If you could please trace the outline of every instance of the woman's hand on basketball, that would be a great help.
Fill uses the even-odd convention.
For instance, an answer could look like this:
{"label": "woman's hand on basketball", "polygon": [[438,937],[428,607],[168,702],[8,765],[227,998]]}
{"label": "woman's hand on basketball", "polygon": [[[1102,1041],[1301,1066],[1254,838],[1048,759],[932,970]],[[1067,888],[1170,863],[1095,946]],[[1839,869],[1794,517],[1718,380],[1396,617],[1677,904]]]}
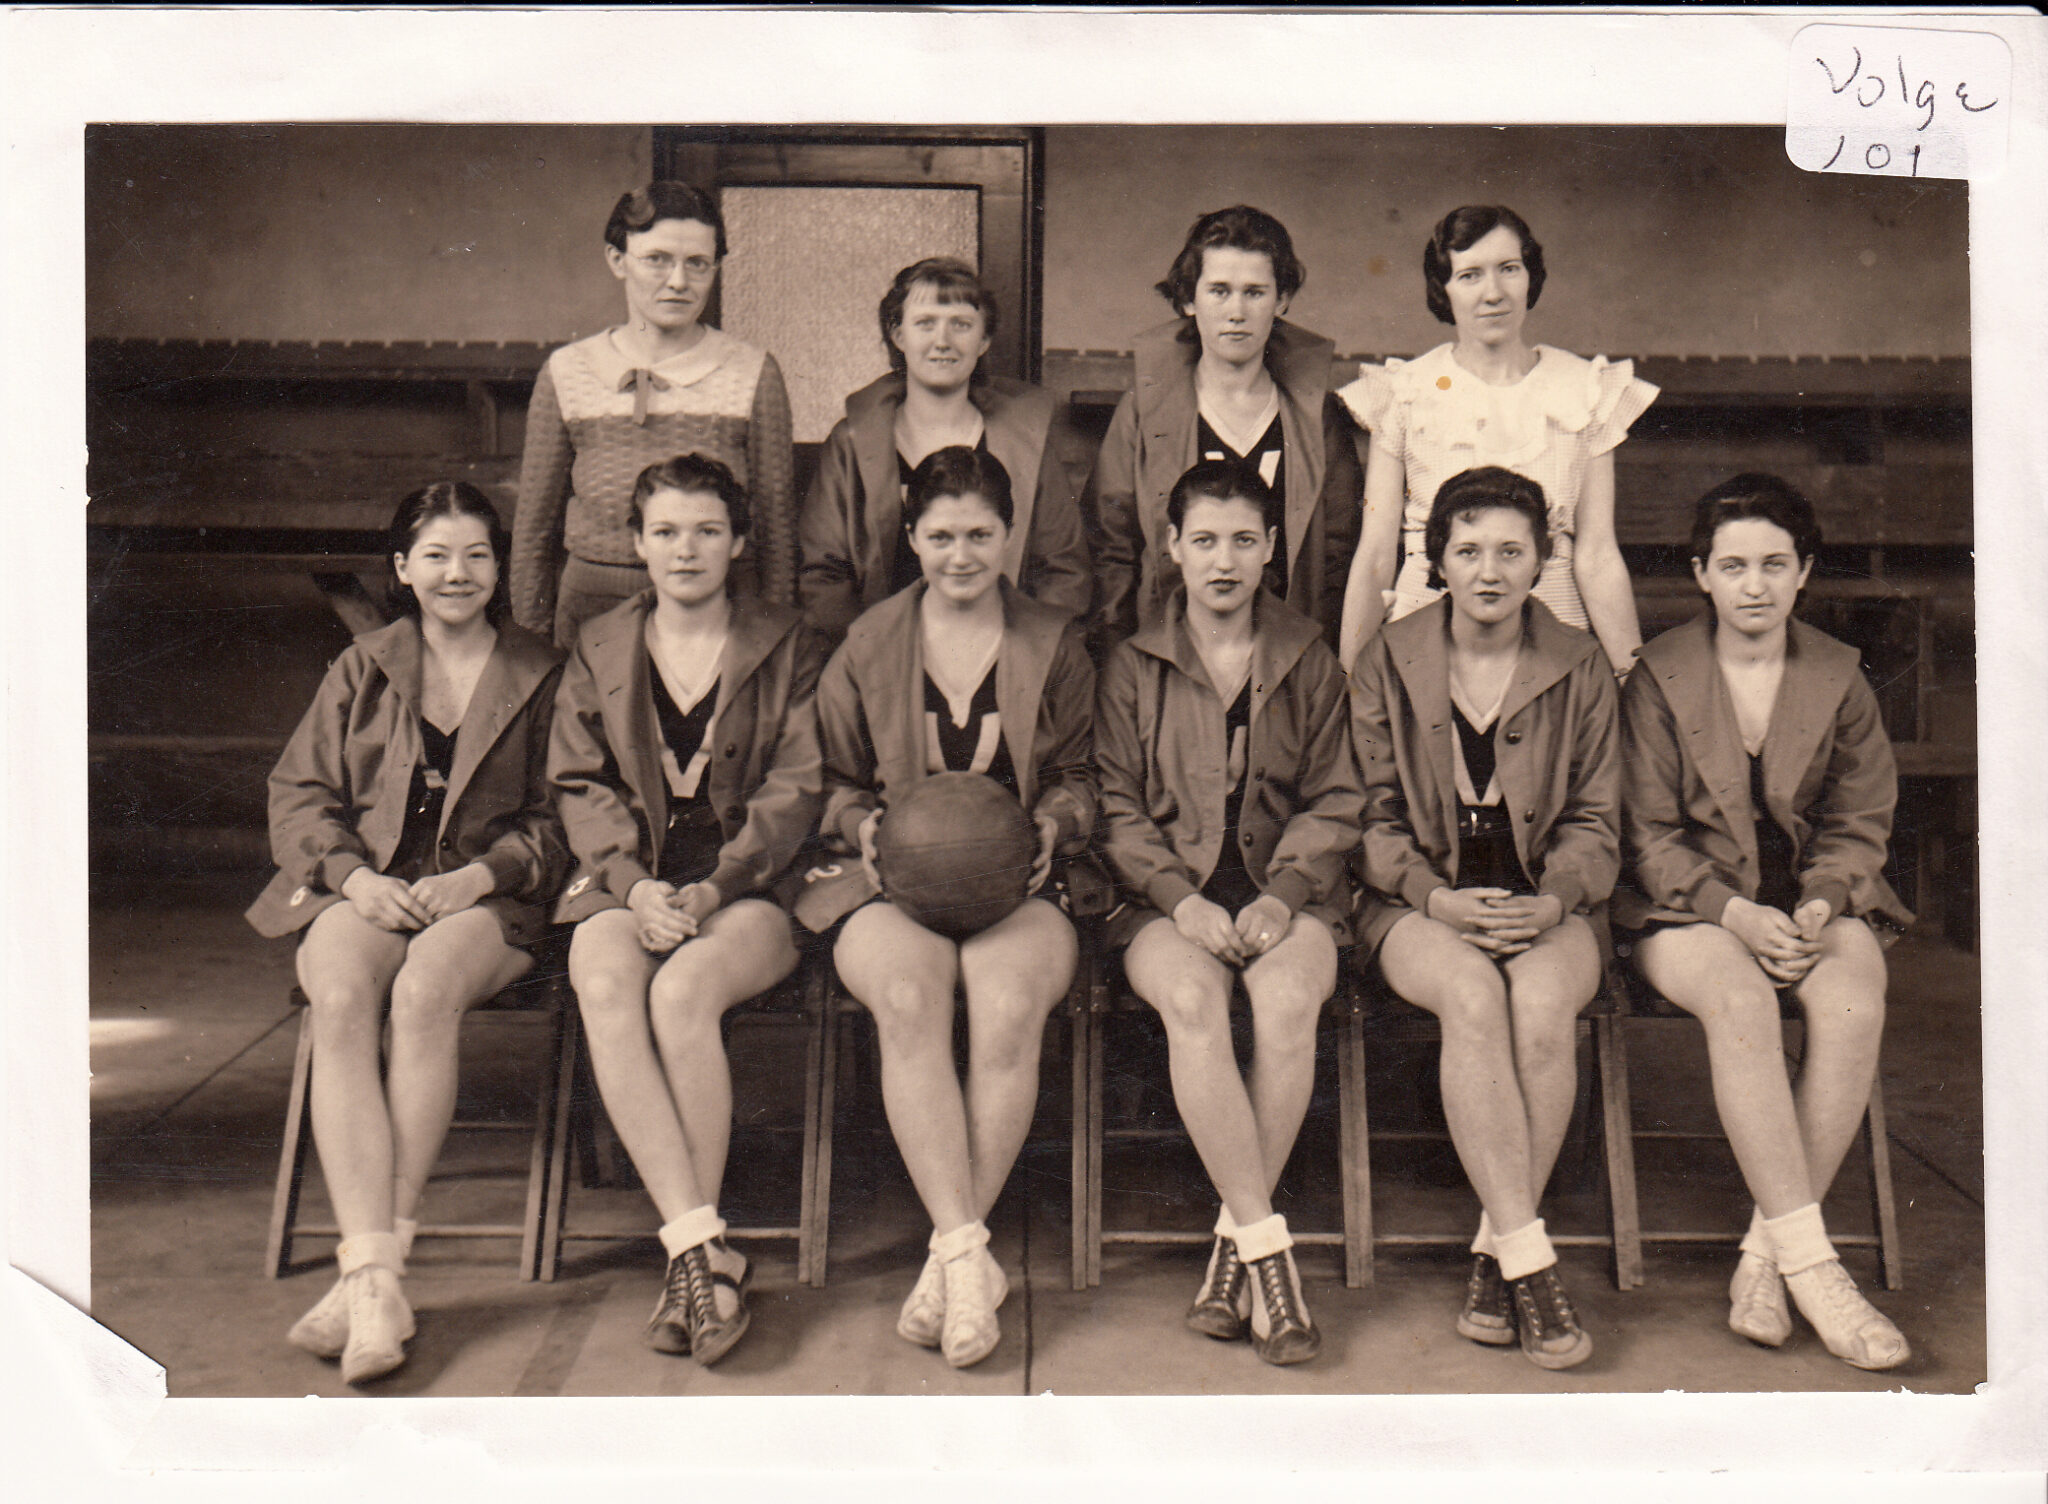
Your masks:
{"label": "woman's hand on basketball", "polygon": [[1033,863],[1027,895],[1035,895],[1044,887],[1050,876],[1059,831],[1057,822],[1051,815],[1039,814],[1033,817],[1039,838],[1038,851]]}
{"label": "woman's hand on basketball", "polygon": [[1720,923],[1744,942],[1766,974],[1782,984],[1802,980],[1819,955],[1819,940],[1807,940],[1794,920],[1781,911],[1737,896],[1727,902]]}
{"label": "woman's hand on basketball", "polygon": [[1195,893],[1190,893],[1177,904],[1172,915],[1174,924],[1183,937],[1229,964],[1240,965],[1246,959],[1236,926],[1227,910]]}
{"label": "woman's hand on basketball", "polygon": [[671,901],[676,892],[671,884],[655,879],[642,879],[629,890],[627,904],[637,923],[638,937],[644,949],[654,955],[667,954],[694,934],[695,926],[673,907]]}
{"label": "woman's hand on basketball", "polygon": [[1498,932],[1511,932],[1524,926],[1513,912],[1503,913],[1494,907],[1495,902],[1513,898],[1508,890],[1497,888],[1457,888],[1443,887],[1432,891],[1426,902],[1425,915],[1451,927],[1464,940],[1490,955],[1503,958],[1527,948],[1527,942],[1509,940]]}
{"label": "woman's hand on basketball", "polygon": [[1263,954],[1285,936],[1292,922],[1292,915],[1283,901],[1271,895],[1263,895],[1240,911],[1235,923],[1235,931],[1239,939],[1243,956],[1248,960]]}
{"label": "woman's hand on basketball", "polygon": [[365,865],[353,870],[342,883],[341,894],[370,923],[386,930],[400,933],[423,929],[433,918],[414,894],[410,885],[400,879],[379,874]]}
{"label": "woman's hand on basketball", "polygon": [[669,899],[670,909],[687,928],[689,937],[693,938],[700,933],[703,925],[722,905],[722,895],[714,885],[706,880],[684,886]]}
{"label": "woman's hand on basketball", "polygon": [[432,922],[474,906],[494,890],[496,881],[487,866],[473,862],[456,871],[422,878],[412,883],[409,890]]}
{"label": "woman's hand on basketball", "polygon": [[883,811],[878,807],[867,814],[860,823],[856,832],[861,864],[868,879],[879,894],[883,886],[877,864],[876,837]]}

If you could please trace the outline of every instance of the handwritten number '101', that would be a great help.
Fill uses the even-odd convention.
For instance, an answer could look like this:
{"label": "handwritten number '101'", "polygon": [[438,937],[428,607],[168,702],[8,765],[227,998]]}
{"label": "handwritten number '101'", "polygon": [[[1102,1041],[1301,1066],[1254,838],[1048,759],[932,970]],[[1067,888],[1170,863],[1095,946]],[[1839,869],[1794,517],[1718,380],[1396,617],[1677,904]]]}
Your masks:
{"label": "handwritten number '101'", "polygon": [[[1865,151],[1866,166],[1873,171],[1881,172],[1890,165],[1892,154],[1890,149],[1884,142],[1873,142]],[[1819,170],[1824,171],[1832,167],[1839,158],[1846,144],[1846,135],[1839,136],[1835,151]],[[1921,151],[1921,144],[1915,143],[1908,153],[1911,163],[1910,176],[1917,177],[1917,169]]]}

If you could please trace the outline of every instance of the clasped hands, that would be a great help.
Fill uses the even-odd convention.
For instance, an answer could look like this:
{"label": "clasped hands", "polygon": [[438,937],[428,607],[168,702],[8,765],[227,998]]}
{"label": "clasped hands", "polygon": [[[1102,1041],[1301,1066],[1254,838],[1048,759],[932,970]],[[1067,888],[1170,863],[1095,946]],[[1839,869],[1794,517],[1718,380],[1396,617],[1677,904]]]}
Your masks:
{"label": "clasped hands", "polygon": [[721,906],[722,898],[716,886],[705,880],[678,888],[664,880],[642,879],[631,886],[626,903],[635,918],[640,942],[649,954],[664,955],[700,933],[702,925]]}
{"label": "clasped hands", "polygon": [[1234,920],[1228,910],[1196,893],[1190,893],[1175,906],[1171,918],[1183,937],[1230,965],[1241,966],[1265,953],[1287,933],[1293,916],[1283,901],[1265,894],[1244,907]]}
{"label": "clasped hands", "polygon": [[1525,952],[1543,932],[1561,923],[1566,913],[1561,899],[1552,894],[1516,895],[1505,889],[1488,887],[1459,888],[1441,887],[1432,891],[1425,902],[1424,915],[1452,928],[1464,940],[1493,957],[1503,959]]}
{"label": "clasped hands", "polygon": [[355,868],[342,883],[340,893],[369,923],[393,932],[412,932],[473,906],[494,891],[495,880],[489,868],[474,861],[454,871],[421,878],[411,883],[376,872],[366,865]]}
{"label": "clasped hands", "polygon": [[1781,985],[1802,981],[1820,956],[1822,932],[1833,917],[1830,904],[1822,897],[1800,904],[1789,917],[1779,909],[1736,896],[1727,901],[1719,923],[1742,940],[1766,974]]}

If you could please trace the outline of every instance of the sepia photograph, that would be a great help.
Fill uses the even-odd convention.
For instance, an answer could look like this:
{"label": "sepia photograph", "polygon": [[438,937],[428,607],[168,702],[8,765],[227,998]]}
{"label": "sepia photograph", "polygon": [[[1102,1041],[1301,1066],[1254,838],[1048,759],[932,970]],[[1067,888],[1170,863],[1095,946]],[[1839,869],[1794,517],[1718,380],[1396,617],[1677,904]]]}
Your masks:
{"label": "sepia photograph", "polygon": [[[231,109],[176,118],[88,112],[78,132],[79,585],[39,584],[82,648],[79,993],[91,1068],[82,1165],[91,1317],[185,1400],[757,1399],[748,1427],[825,1397],[1445,1399],[1465,1426],[1488,1396],[1975,1397],[2001,1372],[1994,1226],[2038,1211],[1986,1172],[2001,1093],[1988,845],[2040,821],[1979,791],[2016,752],[2010,686],[1981,669],[2003,523],[1985,524],[1981,186],[1958,176],[1806,167],[1785,126],[1485,108],[1275,117],[1152,93],[1132,108],[943,110],[904,92],[866,112],[680,110],[672,92],[598,111]],[[1927,113],[1938,137],[1975,108],[1967,79]]]}

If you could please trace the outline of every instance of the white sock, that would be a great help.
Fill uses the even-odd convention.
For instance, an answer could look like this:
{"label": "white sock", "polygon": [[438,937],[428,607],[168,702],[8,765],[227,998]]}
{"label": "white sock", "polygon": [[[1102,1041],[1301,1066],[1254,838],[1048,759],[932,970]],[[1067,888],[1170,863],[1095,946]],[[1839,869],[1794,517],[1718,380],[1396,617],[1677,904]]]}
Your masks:
{"label": "white sock", "polygon": [[942,1235],[935,1228],[928,1244],[928,1250],[943,1263],[948,1263],[986,1247],[991,1235],[983,1222],[973,1221]]}
{"label": "white sock", "polygon": [[1253,1224],[1237,1226],[1233,1235],[1240,1259],[1249,1264],[1292,1248],[1293,1242],[1282,1214],[1274,1213]]}
{"label": "white sock", "polygon": [[1769,1261],[1774,1260],[1775,1255],[1764,1217],[1759,1208],[1753,1207],[1751,1222],[1740,1243],[1741,1252]]}
{"label": "white sock", "polygon": [[417,1218],[405,1217],[394,1218],[394,1231],[399,1243],[401,1258],[408,1261],[417,1233],[419,1223]]}
{"label": "white sock", "polygon": [[670,1259],[674,1259],[689,1249],[704,1244],[724,1233],[726,1224],[712,1205],[707,1204],[686,1212],[660,1228],[658,1235]]}
{"label": "white sock", "polygon": [[1498,1257],[1495,1236],[1488,1214],[1482,1209],[1479,1226],[1469,1250],[1476,1255],[1480,1254]]}
{"label": "white sock", "polygon": [[1235,1239],[1237,1228],[1226,1206],[1221,1206],[1213,1231],[1217,1237]]}
{"label": "white sock", "polygon": [[1509,1232],[1496,1234],[1494,1238],[1496,1254],[1503,1278],[1510,1281],[1526,1277],[1557,1263],[1556,1251],[1547,1236],[1543,1219],[1538,1218],[1522,1228]]}
{"label": "white sock", "polygon": [[1839,1256],[1826,1234],[1819,1204],[1809,1204],[1775,1219],[1767,1219],[1762,1223],[1770,1241],[1780,1272],[1787,1276],[1795,1275]]}
{"label": "white sock", "polygon": [[404,1259],[397,1234],[388,1231],[357,1234],[342,1241],[336,1249],[336,1258],[341,1273],[345,1278],[365,1266],[380,1265],[402,1275],[404,1271]]}

